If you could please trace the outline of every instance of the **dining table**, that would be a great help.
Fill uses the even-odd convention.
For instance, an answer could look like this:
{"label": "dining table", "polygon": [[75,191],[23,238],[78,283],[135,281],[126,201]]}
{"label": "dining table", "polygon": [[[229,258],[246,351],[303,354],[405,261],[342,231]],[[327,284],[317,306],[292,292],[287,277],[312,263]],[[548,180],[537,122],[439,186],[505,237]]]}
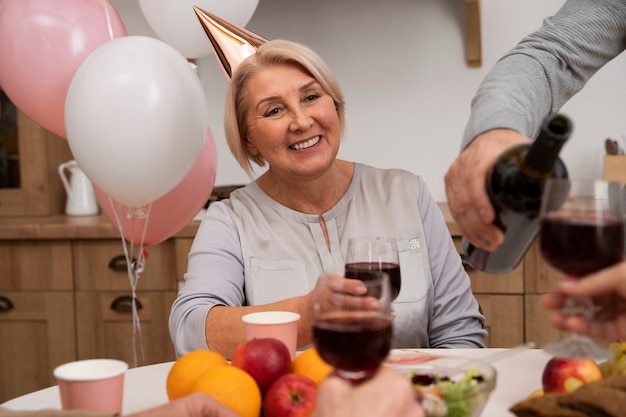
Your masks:
{"label": "dining table", "polygon": [[[438,356],[459,356],[489,362],[497,371],[496,385],[480,417],[492,417],[515,416],[509,410],[511,406],[525,399],[534,391],[541,388],[541,380],[543,369],[551,356],[541,349],[531,348],[481,348],[475,349],[413,349],[420,352]],[[166,378],[174,361],[132,368],[127,371],[124,384],[123,415],[158,406],[168,402],[166,391]],[[0,405],[2,407],[18,411],[30,410],[61,409],[58,386],[51,386],[10,400]]]}

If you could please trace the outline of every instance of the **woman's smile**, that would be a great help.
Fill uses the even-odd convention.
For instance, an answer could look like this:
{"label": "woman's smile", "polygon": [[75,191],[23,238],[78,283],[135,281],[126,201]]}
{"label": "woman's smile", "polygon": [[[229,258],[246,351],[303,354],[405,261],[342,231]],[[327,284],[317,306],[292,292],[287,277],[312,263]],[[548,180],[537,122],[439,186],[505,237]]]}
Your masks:
{"label": "woman's smile", "polygon": [[322,139],[319,135],[304,141],[296,143],[296,144],[290,146],[291,149],[297,150],[301,150],[308,149],[316,145]]}

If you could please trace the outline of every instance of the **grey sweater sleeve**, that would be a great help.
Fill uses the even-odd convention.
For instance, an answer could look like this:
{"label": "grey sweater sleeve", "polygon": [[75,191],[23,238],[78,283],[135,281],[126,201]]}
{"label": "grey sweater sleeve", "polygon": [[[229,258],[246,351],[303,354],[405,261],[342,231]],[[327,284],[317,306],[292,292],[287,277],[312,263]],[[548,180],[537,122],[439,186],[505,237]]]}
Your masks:
{"label": "grey sweater sleeve", "polygon": [[604,65],[626,49],[626,0],[568,0],[553,17],[546,18],[542,27],[521,40],[519,44],[499,60],[483,81],[473,99],[470,117],[464,133],[462,147],[466,146],[478,135],[494,128],[510,128],[532,139],[538,134],[542,120],[551,112],[557,111],[573,96],[582,89],[588,80]]}

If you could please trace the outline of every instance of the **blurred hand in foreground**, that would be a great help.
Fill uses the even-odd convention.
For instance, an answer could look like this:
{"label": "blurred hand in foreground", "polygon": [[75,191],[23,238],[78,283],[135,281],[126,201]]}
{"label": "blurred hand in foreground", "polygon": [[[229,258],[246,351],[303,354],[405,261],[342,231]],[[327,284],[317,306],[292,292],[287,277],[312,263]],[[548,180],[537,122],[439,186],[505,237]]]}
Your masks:
{"label": "blurred hand in foreground", "polygon": [[[564,280],[560,283],[559,292],[544,295],[541,302],[545,308],[552,311],[550,319],[552,324],[559,329],[572,331],[577,333],[599,338],[610,340],[626,339],[626,260],[618,264],[582,278]],[[567,316],[561,313],[567,297],[585,298],[589,297],[599,309],[591,320],[576,316]]]}

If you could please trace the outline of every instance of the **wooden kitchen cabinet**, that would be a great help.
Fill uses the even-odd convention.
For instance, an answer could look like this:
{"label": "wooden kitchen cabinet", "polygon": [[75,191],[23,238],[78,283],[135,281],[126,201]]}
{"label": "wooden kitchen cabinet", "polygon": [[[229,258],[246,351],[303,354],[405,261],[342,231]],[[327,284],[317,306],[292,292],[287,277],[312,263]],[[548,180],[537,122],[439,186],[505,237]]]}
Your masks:
{"label": "wooden kitchen cabinet", "polygon": [[[132,365],[143,365],[175,360],[175,355],[167,326],[170,308],[176,296],[177,281],[176,266],[175,239],[168,240],[158,245],[145,248],[147,255],[143,271],[139,276],[136,286],[136,296],[133,300],[122,243],[119,239],[101,240],[76,240],[73,244],[76,295],[78,359],[101,357],[120,359]],[[132,303],[136,303],[139,322],[139,326],[133,327]]]}
{"label": "wooden kitchen cabinet", "polygon": [[[480,305],[485,317],[485,327],[489,333],[485,342],[488,347],[511,347],[524,343],[524,269],[522,264],[511,272],[501,276],[494,276],[472,268],[469,264],[464,263],[471,282],[472,291]],[[462,239],[455,227],[451,227],[450,219],[448,222],[454,242],[459,254],[463,254]]]}
{"label": "wooden kitchen cabinet", "polygon": [[137,350],[133,350],[133,334],[132,297],[122,243],[116,228],[103,216],[72,217],[57,215],[41,217],[0,217],[0,342],[0,403],[20,395],[56,384],[52,372],[57,365],[74,360],[103,357],[122,359],[132,367],[174,360],[175,356],[168,328],[169,312],[187,263],[187,254],[198,224],[191,223],[173,237],[158,245],[148,247],[145,267],[137,282],[136,301],[141,304],[138,313],[141,328],[142,344],[136,336]]}
{"label": "wooden kitchen cabinet", "polygon": [[[73,256],[75,275],[76,291],[91,290],[126,290],[130,288],[126,259],[121,241],[117,239],[101,240],[78,240],[73,242]],[[176,261],[173,240],[167,240],[157,245],[144,248],[147,254],[144,264],[144,270],[140,273],[137,288],[141,290],[159,290],[164,291],[176,289]]]}
{"label": "wooden kitchen cabinet", "polygon": [[52,371],[57,364],[73,360],[76,356],[75,314],[72,278],[71,246],[69,242],[58,240],[23,240],[18,241],[0,241],[0,370],[0,402],[19,395],[54,384]]}
{"label": "wooden kitchen cabinet", "polygon": [[124,360],[132,367],[136,364],[137,366],[172,361],[176,358],[167,325],[171,305],[176,297],[176,291],[137,291],[135,301],[138,309],[139,327],[135,328],[133,324],[132,304],[133,300],[130,291],[76,291],[77,337],[78,359],[84,359],[100,357]]}
{"label": "wooden kitchen cabinet", "polygon": [[72,291],[8,291],[0,290],[0,369],[0,403],[17,396],[55,384],[52,371],[58,364],[76,359],[75,332],[74,323],[75,319],[73,295]]}
{"label": "wooden kitchen cabinet", "polygon": [[[39,216],[63,213],[65,205],[65,192],[57,170],[60,163],[72,159],[72,155],[66,140],[43,128],[19,110],[15,108],[15,120],[16,128],[15,145],[10,138],[0,138],[0,144],[3,144],[8,153],[5,163],[9,169],[9,177],[17,177],[6,186],[0,187],[0,216]],[[13,106],[10,101],[2,104]]]}

